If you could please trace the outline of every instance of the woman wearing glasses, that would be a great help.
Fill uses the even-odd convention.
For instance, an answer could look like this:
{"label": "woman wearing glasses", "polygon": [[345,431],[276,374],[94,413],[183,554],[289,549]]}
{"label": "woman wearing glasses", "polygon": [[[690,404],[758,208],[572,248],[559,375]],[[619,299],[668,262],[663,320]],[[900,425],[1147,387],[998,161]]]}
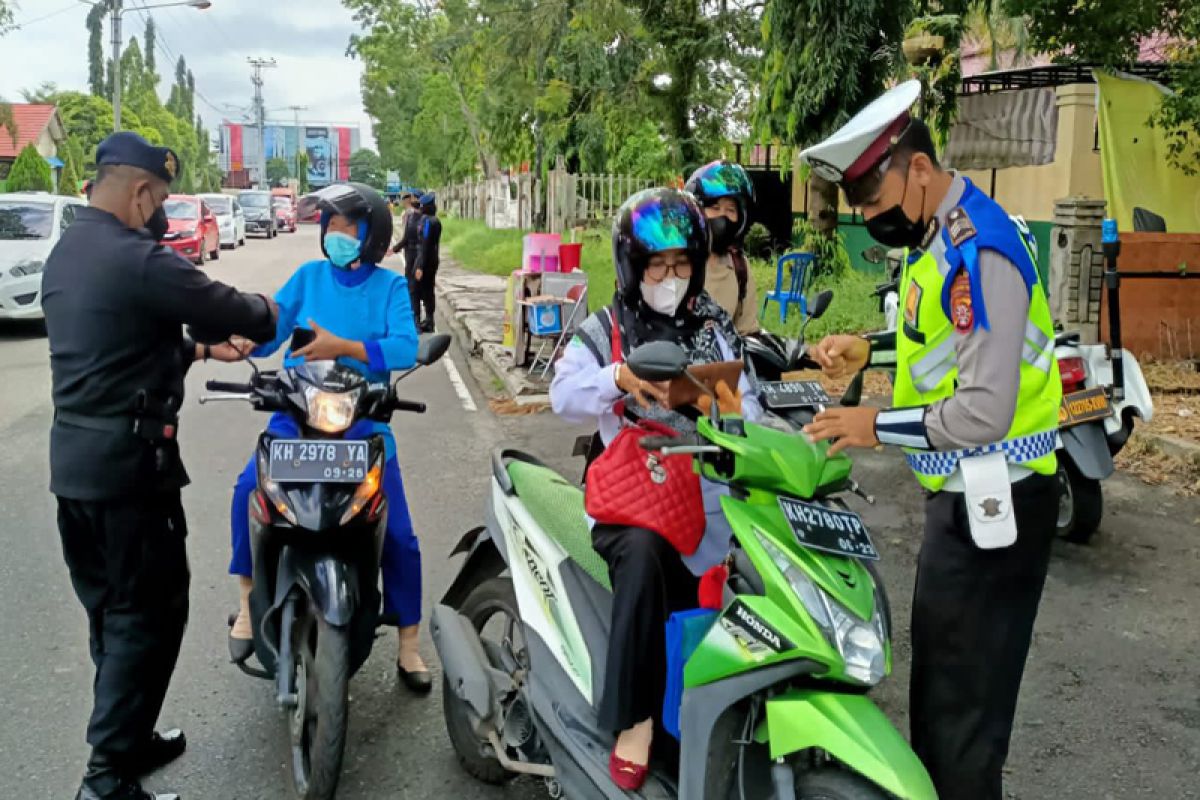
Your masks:
{"label": "woman wearing glasses", "polygon": [[[690,194],[670,189],[650,189],[632,196],[619,210],[613,229],[613,248],[618,287],[611,305],[588,317],[558,363],[549,394],[554,411],[569,422],[598,424],[602,443],[609,445],[624,423],[620,408],[682,432],[695,431],[696,408],[666,408],[667,384],[639,380],[622,362],[631,350],[649,341],[675,341],[696,364],[741,360],[741,344],[729,316],[704,292],[705,265],[709,255],[709,234],[702,209]],[[731,534],[718,505],[722,486],[704,483],[704,505],[710,522],[697,552],[683,557],[665,538],[648,530],[595,523],[592,534],[594,547],[607,563],[613,588],[610,646],[599,713],[600,724],[615,733],[616,743],[610,758],[610,773],[615,783],[626,791],[639,789],[646,777],[656,725],[660,721],[666,677],[664,626],[671,612],[697,607],[698,576],[724,559]],[[736,388],[718,384],[721,413],[740,413],[753,420],[761,413],[744,373]]]}

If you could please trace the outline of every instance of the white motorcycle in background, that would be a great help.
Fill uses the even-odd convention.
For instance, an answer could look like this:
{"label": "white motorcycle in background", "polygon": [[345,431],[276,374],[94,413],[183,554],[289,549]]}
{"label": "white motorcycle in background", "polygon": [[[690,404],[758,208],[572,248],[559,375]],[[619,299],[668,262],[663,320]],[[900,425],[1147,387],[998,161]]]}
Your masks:
{"label": "white motorcycle in background", "polygon": [[[1079,332],[1061,332],[1056,337],[1056,354],[1063,385],[1063,402],[1059,413],[1058,476],[1060,489],[1057,531],[1060,537],[1076,543],[1089,543],[1103,516],[1103,495],[1101,482],[1115,471],[1113,457],[1123,448],[1131,435],[1136,418],[1149,423],[1153,413],[1153,402],[1136,356],[1120,347],[1119,278],[1116,270],[1117,244],[1115,225],[1110,232],[1106,221],[1105,248],[1111,346],[1103,344],[1082,344]],[[885,264],[887,280],[875,289],[889,330],[897,330],[900,282],[906,251],[873,246],[861,254],[870,263]],[[1033,239],[1022,219],[1013,218],[1024,233]]]}

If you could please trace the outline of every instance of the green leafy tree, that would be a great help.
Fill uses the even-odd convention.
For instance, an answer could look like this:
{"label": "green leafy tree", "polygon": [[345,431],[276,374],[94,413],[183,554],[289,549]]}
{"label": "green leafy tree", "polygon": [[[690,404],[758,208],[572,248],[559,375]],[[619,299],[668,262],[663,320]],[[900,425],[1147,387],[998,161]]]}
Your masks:
{"label": "green leafy tree", "polygon": [[17,141],[18,131],[14,116],[12,112],[11,105],[4,101],[0,97],[0,126],[5,128],[14,147]]}
{"label": "green leafy tree", "polygon": [[[854,0],[834,5],[814,0],[768,0],[762,19],[763,41],[761,83],[758,107],[758,126],[763,137],[799,147],[816,142],[846,122],[851,115],[880,93],[894,70],[905,28],[914,13],[911,5],[880,0]],[[810,214],[819,229],[831,234],[837,223],[837,188],[813,175],[811,180],[814,196]]]}
{"label": "green leafy tree", "polygon": [[60,195],[73,197],[79,195],[79,188],[80,180],[78,171],[73,160],[69,157],[64,160],[64,166],[59,176],[58,187],[58,192]]}
{"label": "green leafy tree", "polygon": [[37,191],[49,192],[53,191],[53,176],[50,166],[33,145],[29,144],[22,149],[13,164],[6,181],[6,187],[8,192]]}
{"label": "green leafy tree", "polygon": [[110,10],[109,0],[100,0],[94,3],[87,16],[85,24],[89,34],[88,47],[88,84],[91,92],[94,96],[111,98],[111,78],[106,76],[106,62],[103,43],[103,22]]}
{"label": "green leafy tree", "polygon": [[1039,52],[1052,53],[1058,62],[1096,65],[1117,70],[1137,62],[1143,43],[1156,37],[1167,37],[1172,43],[1167,48],[1167,78],[1175,93],[1166,97],[1150,119],[1168,134],[1170,164],[1188,174],[1195,174],[1200,156],[1200,140],[1196,132],[1200,126],[1200,20],[1200,0],[1113,0],[1101,3],[1072,0],[1006,0],[1007,12],[1028,18],[1031,46]]}
{"label": "green leafy tree", "polygon": [[0,0],[0,35],[3,35],[11,30],[13,26],[13,16],[11,3],[6,0]]}
{"label": "green leafy tree", "polygon": [[157,83],[156,55],[155,51],[156,43],[156,26],[153,15],[147,15],[144,32],[145,62],[145,66],[148,73],[154,76]]}
{"label": "green leafy tree", "polygon": [[362,148],[351,154],[349,162],[349,180],[361,182],[381,190],[385,188],[386,180],[386,172],[379,154],[368,148]]}
{"label": "green leafy tree", "polygon": [[[94,169],[96,146],[111,133],[113,124],[113,112],[111,104],[105,98],[80,92],[60,92],[52,97],[51,101],[56,105],[69,135],[68,141],[76,143],[80,151],[76,164],[82,175],[89,175]],[[134,124],[127,115],[126,124]],[[135,115],[134,120],[140,124]]]}
{"label": "green leafy tree", "polygon": [[269,159],[266,166],[267,178],[269,183],[274,186],[281,185],[290,177],[290,166],[287,159],[277,157]]}

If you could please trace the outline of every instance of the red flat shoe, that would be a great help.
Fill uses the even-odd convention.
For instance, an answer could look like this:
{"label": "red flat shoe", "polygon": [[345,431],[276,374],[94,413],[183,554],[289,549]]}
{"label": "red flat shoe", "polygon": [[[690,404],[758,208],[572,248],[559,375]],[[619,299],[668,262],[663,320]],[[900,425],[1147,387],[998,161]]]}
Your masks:
{"label": "red flat shoe", "polygon": [[614,749],[610,756],[609,766],[610,776],[616,786],[626,791],[639,791],[644,784],[649,771],[648,765],[639,765],[621,758],[617,756]]}

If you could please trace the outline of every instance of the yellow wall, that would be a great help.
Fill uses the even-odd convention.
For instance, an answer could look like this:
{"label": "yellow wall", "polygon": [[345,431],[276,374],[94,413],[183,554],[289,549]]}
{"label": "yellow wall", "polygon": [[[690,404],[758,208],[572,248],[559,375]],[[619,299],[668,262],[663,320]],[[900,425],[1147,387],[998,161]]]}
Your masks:
{"label": "yellow wall", "polygon": [[[1053,220],[1054,201],[1070,196],[1104,198],[1099,150],[1094,150],[1096,115],[1095,101],[1096,87],[1090,84],[1073,84],[1056,88],[1059,117],[1055,161],[1048,165],[1012,168],[997,170],[995,199],[1011,214],[1019,214],[1030,220]],[[986,191],[991,187],[991,170],[972,170],[964,173]]]}
{"label": "yellow wall", "polygon": [[[1096,115],[1096,86],[1092,84],[1073,84],[1057,87],[1058,123],[1055,161],[1048,165],[1009,168],[996,171],[995,199],[1011,214],[1023,216],[1027,220],[1052,221],[1055,201],[1070,196],[1104,198],[1100,157],[1099,151],[1094,150]],[[985,192],[991,189],[992,173],[988,170],[972,170],[963,172]],[[806,186],[797,179],[793,183],[793,209],[798,213],[803,210]],[[839,193],[839,213],[850,214],[851,210],[845,203],[844,196]]]}

